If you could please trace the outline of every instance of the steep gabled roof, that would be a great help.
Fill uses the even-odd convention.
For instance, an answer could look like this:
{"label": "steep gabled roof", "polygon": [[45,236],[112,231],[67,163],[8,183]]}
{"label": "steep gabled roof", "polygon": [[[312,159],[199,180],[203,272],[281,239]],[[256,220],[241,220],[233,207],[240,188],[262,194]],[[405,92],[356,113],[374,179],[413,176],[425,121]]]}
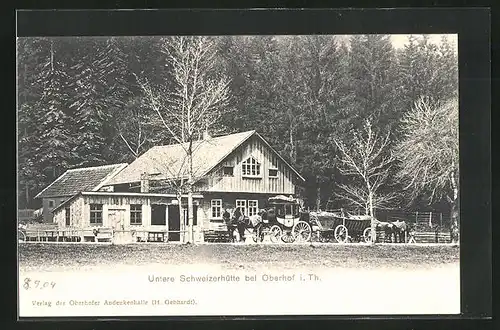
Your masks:
{"label": "steep gabled roof", "polygon": [[83,191],[97,191],[111,179],[115,175],[125,168],[127,164],[122,162],[121,164],[117,164],[93,167],[71,169],[67,171],[39,193],[35,198],[38,198],[72,196]]}
{"label": "steep gabled roof", "polygon": [[[173,179],[186,178],[188,174],[187,158],[185,150],[187,144],[179,144],[153,147],[138,158],[112,179],[108,183],[108,185],[138,182],[141,180],[141,175],[145,172],[149,174],[152,179]],[[299,173],[294,169],[275,151],[269,145],[259,134],[253,130],[244,132],[211,138],[205,141],[195,141],[193,144],[193,172],[196,177],[202,177],[208,173],[224,160],[236,149],[251,137],[255,135],[263,141],[286,165],[290,167],[299,178],[303,180]]]}

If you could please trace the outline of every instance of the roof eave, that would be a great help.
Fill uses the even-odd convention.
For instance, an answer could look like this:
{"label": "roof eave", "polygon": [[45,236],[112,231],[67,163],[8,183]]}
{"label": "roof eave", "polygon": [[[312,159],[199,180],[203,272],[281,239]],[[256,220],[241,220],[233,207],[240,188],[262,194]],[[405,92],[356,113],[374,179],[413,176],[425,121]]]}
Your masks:
{"label": "roof eave", "polygon": [[35,196],[34,199],[50,197],[55,197],[53,196],[43,196],[43,193],[49,188],[61,179],[67,174],[69,170],[67,170],[55,180],[46,187]]}
{"label": "roof eave", "polygon": [[93,191],[97,191],[104,186],[109,185],[108,183],[117,175],[124,169],[129,165],[126,163],[121,163],[123,164],[119,164],[119,166],[109,174],[95,187],[94,187]]}
{"label": "roof eave", "polygon": [[288,166],[297,176],[300,179],[304,182],[306,181],[295,168],[291,165],[274,149],[259,133],[255,132],[255,135],[257,135],[271,150],[273,152]]}
{"label": "roof eave", "polygon": [[198,180],[197,181],[201,180],[204,177],[220,164],[223,161],[229,156],[239,147],[250,138],[257,133],[255,130],[251,130],[246,138],[243,139],[220,159],[217,163],[208,169],[201,175],[200,175]]}
{"label": "roof eave", "polygon": [[51,209],[51,213],[55,213],[56,211],[60,209],[68,203],[73,200],[78,196],[82,194],[82,192],[79,192],[73,195],[65,201],[56,207],[52,210]]}

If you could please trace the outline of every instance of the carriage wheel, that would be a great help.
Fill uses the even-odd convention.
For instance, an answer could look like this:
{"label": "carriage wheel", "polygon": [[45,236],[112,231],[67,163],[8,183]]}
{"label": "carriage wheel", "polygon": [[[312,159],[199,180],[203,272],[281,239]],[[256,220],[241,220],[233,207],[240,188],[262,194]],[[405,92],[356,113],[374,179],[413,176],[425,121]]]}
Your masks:
{"label": "carriage wheel", "polygon": [[280,227],[278,225],[274,225],[270,228],[269,233],[269,237],[272,243],[278,243],[282,235],[282,231]]}
{"label": "carriage wheel", "polygon": [[365,243],[370,243],[372,241],[371,232],[371,228],[370,227],[366,228],[363,232],[363,238]]}
{"label": "carriage wheel", "polygon": [[334,235],[334,236],[337,242],[342,243],[346,243],[348,239],[348,232],[347,228],[343,225],[339,225],[335,228]]}
{"label": "carriage wheel", "polygon": [[288,230],[286,231],[285,231],[281,237],[281,240],[285,243],[293,243],[295,241],[295,237],[292,232],[293,231]]}
{"label": "carriage wheel", "polygon": [[19,230],[18,233],[18,241],[20,241],[25,242],[26,240],[26,236],[24,232]]}
{"label": "carriage wheel", "polygon": [[292,233],[295,239],[295,241],[300,242],[308,242],[311,238],[312,233],[312,229],[310,225],[306,222],[302,221],[299,221],[294,225],[292,229]]}

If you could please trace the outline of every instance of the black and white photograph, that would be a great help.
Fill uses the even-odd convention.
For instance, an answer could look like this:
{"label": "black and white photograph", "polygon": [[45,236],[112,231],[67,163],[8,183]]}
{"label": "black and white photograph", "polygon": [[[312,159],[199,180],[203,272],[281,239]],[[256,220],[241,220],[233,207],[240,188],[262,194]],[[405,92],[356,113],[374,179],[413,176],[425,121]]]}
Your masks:
{"label": "black and white photograph", "polygon": [[63,316],[356,315],[460,314],[460,228],[458,34],[312,34],[296,35],[29,36],[17,38],[17,98],[19,315],[28,317]]}

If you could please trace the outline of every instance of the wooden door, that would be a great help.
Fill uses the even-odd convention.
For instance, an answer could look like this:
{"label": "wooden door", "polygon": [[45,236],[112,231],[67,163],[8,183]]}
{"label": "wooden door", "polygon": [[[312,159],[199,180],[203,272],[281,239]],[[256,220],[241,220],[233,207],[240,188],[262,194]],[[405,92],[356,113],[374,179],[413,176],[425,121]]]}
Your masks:
{"label": "wooden door", "polygon": [[153,204],[151,207],[151,225],[154,226],[166,226],[166,208],[167,206],[163,204]]}
{"label": "wooden door", "polygon": [[125,210],[121,209],[109,209],[108,212],[108,220],[109,226],[110,226],[115,230],[124,230]]}
{"label": "wooden door", "polygon": [[177,205],[169,205],[168,210],[168,240],[171,241],[180,241],[180,217],[179,206]]}
{"label": "wooden door", "polygon": [[287,227],[292,227],[294,224],[293,205],[287,204],[285,204],[285,216],[284,225]]}

